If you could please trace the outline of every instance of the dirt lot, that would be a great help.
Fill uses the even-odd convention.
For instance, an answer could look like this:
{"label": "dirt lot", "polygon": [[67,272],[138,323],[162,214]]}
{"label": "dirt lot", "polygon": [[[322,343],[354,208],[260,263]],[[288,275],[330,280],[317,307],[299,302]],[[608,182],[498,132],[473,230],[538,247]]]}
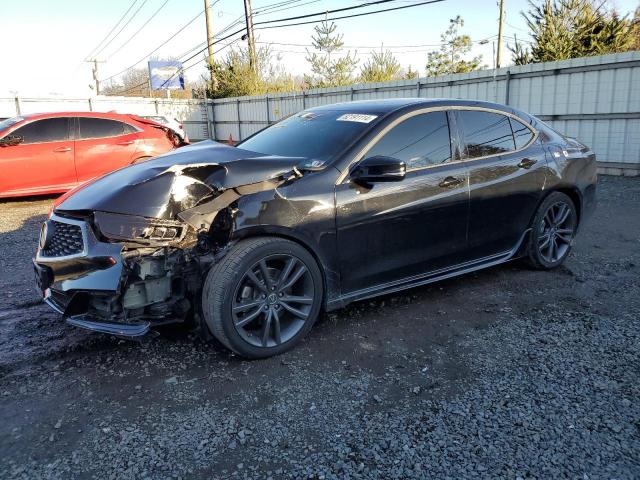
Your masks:
{"label": "dirt lot", "polygon": [[140,344],[72,329],[40,302],[33,286],[30,259],[51,200],[0,202],[0,478],[499,478],[640,478],[640,179],[601,177],[599,185],[599,210],[583,230],[566,266],[550,273],[532,271],[515,263],[376,300],[362,302],[323,318],[300,347],[284,356],[250,363],[206,343],[182,328],[164,329],[158,337]]}

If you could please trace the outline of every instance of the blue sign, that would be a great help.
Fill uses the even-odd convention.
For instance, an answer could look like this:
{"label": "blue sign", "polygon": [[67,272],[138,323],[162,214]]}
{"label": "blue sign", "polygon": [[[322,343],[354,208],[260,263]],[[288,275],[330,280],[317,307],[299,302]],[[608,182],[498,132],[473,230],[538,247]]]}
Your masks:
{"label": "blue sign", "polygon": [[185,86],[182,63],[178,61],[148,61],[150,84],[152,90],[164,90],[168,89],[172,90],[185,88]]}

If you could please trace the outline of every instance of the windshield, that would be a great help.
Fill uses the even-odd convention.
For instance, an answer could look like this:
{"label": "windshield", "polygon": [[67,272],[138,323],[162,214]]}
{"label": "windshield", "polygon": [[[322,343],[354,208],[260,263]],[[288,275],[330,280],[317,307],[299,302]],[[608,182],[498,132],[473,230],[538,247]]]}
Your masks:
{"label": "windshield", "polygon": [[320,160],[327,162],[332,160],[345,148],[372,125],[378,117],[377,115],[349,113],[344,111],[329,111],[323,110],[318,112],[312,111],[301,112],[261,131],[238,145],[241,148],[270,155],[294,157],[301,157]]}
{"label": "windshield", "polygon": [[7,128],[8,128],[15,124],[24,120],[24,117],[16,116],[18,117],[14,117],[3,120],[0,121],[0,132]]}

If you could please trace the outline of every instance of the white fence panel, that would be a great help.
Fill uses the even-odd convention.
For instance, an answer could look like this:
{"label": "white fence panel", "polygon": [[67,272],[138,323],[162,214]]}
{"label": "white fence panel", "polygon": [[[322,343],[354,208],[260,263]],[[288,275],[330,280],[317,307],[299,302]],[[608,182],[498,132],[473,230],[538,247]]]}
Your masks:
{"label": "white fence panel", "polygon": [[561,132],[579,139],[594,149],[601,164],[640,170],[640,51],[592,57],[435,77],[270,95],[210,100],[183,100],[122,97],[96,97],[89,99],[65,98],[0,98],[0,118],[29,113],[53,111],[114,111],[144,115],[163,114],[170,115],[182,122],[192,140],[211,138],[226,141],[231,136],[234,141],[243,139],[269,124],[307,108],[344,101],[407,97],[476,99],[508,104],[538,116]]}

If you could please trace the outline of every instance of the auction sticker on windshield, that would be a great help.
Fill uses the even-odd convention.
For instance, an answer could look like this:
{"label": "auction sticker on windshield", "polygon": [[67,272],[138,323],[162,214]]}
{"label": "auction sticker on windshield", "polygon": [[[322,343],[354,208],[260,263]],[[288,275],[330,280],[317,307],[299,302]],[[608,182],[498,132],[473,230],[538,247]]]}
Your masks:
{"label": "auction sticker on windshield", "polygon": [[337,121],[347,121],[365,123],[369,123],[378,117],[376,115],[360,114],[344,114],[337,118]]}

